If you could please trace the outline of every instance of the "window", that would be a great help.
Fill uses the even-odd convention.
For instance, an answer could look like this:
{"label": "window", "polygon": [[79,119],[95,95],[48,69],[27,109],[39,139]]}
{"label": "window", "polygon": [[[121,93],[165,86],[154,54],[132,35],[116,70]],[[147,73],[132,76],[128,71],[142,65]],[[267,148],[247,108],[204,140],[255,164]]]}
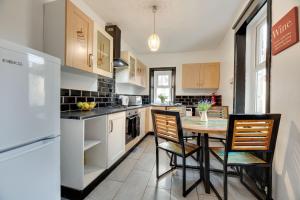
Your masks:
{"label": "window", "polygon": [[[154,74],[154,103],[168,103],[173,102],[172,93],[172,71],[155,71]],[[161,102],[161,99],[158,97],[160,96],[164,96],[166,97],[165,102]]]}
{"label": "window", "polygon": [[258,25],[256,33],[257,37],[256,42],[256,48],[257,46],[256,53],[256,60],[255,73],[256,81],[255,79],[256,84],[255,95],[255,112],[258,113],[265,113],[266,109],[265,110],[266,98],[266,59],[267,39],[267,22],[265,18],[264,18],[262,22]]}
{"label": "window", "polygon": [[254,18],[247,28],[247,34],[246,67],[246,84],[245,109],[246,113],[265,113],[266,109],[267,81],[266,61],[267,49],[267,40],[268,42],[267,33],[268,35],[267,29],[266,10],[262,9],[260,13]]}

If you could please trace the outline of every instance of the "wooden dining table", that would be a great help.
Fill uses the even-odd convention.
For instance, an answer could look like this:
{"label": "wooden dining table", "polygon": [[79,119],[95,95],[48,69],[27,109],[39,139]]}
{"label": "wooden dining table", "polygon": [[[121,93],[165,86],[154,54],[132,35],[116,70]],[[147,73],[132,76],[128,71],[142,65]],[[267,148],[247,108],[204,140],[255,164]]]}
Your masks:
{"label": "wooden dining table", "polygon": [[209,150],[209,136],[212,135],[216,136],[218,134],[223,137],[226,135],[227,131],[227,127],[228,121],[227,119],[215,118],[208,118],[207,122],[200,121],[200,117],[196,117],[194,116],[192,117],[183,117],[181,118],[183,130],[197,134],[198,134],[198,141],[201,141],[203,159],[204,163],[204,183],[205,191],[206,193],[210,193],[210,169]]}

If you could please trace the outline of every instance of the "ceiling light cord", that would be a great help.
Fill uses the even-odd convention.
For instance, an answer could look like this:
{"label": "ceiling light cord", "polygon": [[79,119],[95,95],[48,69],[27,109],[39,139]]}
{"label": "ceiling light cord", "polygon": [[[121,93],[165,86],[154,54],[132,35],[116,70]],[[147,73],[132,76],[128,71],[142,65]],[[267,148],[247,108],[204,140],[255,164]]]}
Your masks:
{"label": "ceiling light cord", "polygon": [[154,33],[156,33],[156,18],[157,6],[155,5],[153,6],[152,7],[153,16],[154,26]]}

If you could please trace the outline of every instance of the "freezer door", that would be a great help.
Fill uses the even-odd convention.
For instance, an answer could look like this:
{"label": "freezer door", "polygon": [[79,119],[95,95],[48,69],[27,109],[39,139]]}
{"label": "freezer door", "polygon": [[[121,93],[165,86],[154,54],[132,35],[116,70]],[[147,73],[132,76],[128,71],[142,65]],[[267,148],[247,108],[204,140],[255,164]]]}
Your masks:
{"label": "freezer door", "polygon": [[2,46],[0,41],[0,89],[1,93],[0,104],[1,109],[0,122],[0,152],[39,140],[40,139],[59,134],[60,104],[60,66],[57,62],[53,62],[42,55],[28,51],[24,52],[9,49]]}
{"label": "freezer door", "polygon": [[39,142],[17,149],[3,153],[0,153],[0,200],[60,200],[60,137],[56,138]]}

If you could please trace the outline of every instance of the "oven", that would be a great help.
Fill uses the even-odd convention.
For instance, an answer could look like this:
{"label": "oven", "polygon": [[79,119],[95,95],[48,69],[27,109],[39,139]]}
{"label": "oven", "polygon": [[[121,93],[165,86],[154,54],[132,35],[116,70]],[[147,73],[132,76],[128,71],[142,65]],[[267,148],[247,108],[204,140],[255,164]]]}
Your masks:
{"label": "oven", "polygon": [[140,116],[138,110],[128,110],[126,113],[126,129],[125,140],[126,144],[130,143],[133,140],[140,135]]}

